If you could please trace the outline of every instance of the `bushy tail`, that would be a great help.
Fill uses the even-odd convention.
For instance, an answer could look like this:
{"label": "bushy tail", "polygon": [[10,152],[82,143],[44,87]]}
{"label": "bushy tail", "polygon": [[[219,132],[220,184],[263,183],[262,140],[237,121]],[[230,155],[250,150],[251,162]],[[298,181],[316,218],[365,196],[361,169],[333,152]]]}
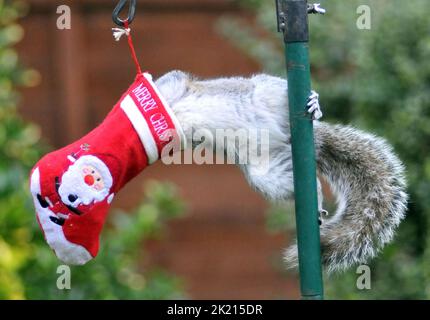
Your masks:
{"label": "bushy tail", "polygon": [[[328,272],[345,270],[353,265],[366,263],[370,259],[374,257],[384,245],[391,241],[395,230],[404,217],[407,204],[406,184],[404,174],[404,167],[392,150],[391,146],[382,139],[350,127],[329,124],[320,122],[315,125],[315,141],[319,174],[323,176],[330,185],[333,192],[337,197],[338,203],[337,211],[331,218],[324,221],[321,227],[321,248],[322,260]],[[289,266],[297,266],[297,248],[295,244],[287,250],[285,258]]]}

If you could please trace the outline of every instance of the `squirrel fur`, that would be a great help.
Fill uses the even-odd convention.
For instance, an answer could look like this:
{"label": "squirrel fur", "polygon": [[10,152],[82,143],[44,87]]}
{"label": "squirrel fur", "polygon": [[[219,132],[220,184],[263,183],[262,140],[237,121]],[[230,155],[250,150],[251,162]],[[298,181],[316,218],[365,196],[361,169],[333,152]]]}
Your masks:
{"label": "squirrel fur", "polygon": [[[406,191],[405,171],[403,165],[387,142],[383,139],[348,126],[334,125],[314,120],[314,136],[318,174],[328,182],[337,199],[337,210],[332,216],[324,220],[320,228],[322,261],[328,272],[341,271],[354,265],[366,263],[372,258],[388,243],[392,240],[396,229],[405,215],[408,197]],[[182,71],[171,71],[156,81],[157,86],[173,110],[181,125],[189,142],[194,146],[193,129],[204,129],[213,132],[217,129],[268,129],[270,138],[269,155],[269,170],[263,175],[252,174],[258,169],[255,164],[238,164],[250,185],[268,199],[274,201],[286,200],[292,196],[294,192],[287,91],[287,80],[263,74],[245,78],[240,77],[200,80]],[[297,246],[293,245],[286,250],[285,259],[289,267],[297,266]],[[318,180],[318,208],[322,211],[322,191]],[[319,108],[313,108],[313,112],[320,112]]]}

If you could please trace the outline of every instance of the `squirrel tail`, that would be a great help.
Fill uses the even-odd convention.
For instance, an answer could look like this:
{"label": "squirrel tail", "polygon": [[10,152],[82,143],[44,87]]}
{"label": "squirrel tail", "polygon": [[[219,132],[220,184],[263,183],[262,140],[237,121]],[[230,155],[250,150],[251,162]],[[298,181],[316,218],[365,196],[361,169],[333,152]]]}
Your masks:
{"label": "squirrel tail", "polygon": [[[342,271],[356,264],[363,264],[375,256],[386,244],[392,240],[395,230],[405,215],[408,197],[406,191],[406,184],[403,165],[393,152],[391,146],[384,140],[350,127],[319,122],[315,124],[315,142],[317,157],[317,166],[320,174],[326,179],[337,198],[338,207],[335,213],[331,218],[324,220],[320,229],[322,261],[328,273],[336,271]],[[285,257],[289,267],[297,266],[297,246],[294,245],[287,249]]]}

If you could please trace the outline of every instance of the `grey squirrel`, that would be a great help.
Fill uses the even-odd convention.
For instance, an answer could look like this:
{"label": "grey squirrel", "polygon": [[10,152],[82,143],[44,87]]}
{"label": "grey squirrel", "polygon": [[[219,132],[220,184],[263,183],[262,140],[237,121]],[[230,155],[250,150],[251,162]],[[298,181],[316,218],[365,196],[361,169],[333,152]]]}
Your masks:
{"label": "grey squirrel", "polygon": [[[348,126],[334,125],[317,121],[322,115],[318,101],[318,95],[313,93],[310,98],[307,111],[313,114],[318,174],[326,179],[337,198],[338,207],[335,213],[321,224],[321,238],[322,260],[328,272],[341,271],[356,264],[366,263],[378,253],[393,237],[395,230],[404,217],[408,199],[403,165],[394,153],[390,145],[383,139]],[[255,175],[258,164],[243,164],[239,165],[250,185],[270,200],[278,201],[290,198],[293,193],[293,180],[288,109],[287,81],[277,77],[262,74],[246,78],[237,77],[208,80],[200,80],[182,71],[173,71],[166,74],[156,81],[157,86],[173,110],[181,125],[189,142],[193,145],[193,130],[198,129],[213,131],[221,128],[235,130],[239,128],[247,130],[258,128],[269,130],[269,169],[265,175]],[[290,268],[297,265],[297,247],[294,245],[286,250],[285,258]],[[318,180],[319,192],[318,206],[322,213],[322,194]]]}

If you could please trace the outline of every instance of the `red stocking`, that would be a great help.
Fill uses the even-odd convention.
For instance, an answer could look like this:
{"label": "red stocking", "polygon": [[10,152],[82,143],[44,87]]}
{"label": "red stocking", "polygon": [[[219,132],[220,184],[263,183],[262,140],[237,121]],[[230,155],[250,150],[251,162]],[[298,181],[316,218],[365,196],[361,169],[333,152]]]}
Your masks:
{"label": "red stocking", "polygon": [[32,170],[30,184],[38,221],[46,240],[59,259],[68,264],[82,265],[96,256],[99,248],[99,237],[108,211],[114,195],[131,179],[149,165],[159,159],[162,149],[170,142],[178,145],[185,142],[182,131],[175,117],[155,87],[148,73],[137,75],[135,81],[100,125],[81,139],[61,149],[48,154],[41,159]]}

